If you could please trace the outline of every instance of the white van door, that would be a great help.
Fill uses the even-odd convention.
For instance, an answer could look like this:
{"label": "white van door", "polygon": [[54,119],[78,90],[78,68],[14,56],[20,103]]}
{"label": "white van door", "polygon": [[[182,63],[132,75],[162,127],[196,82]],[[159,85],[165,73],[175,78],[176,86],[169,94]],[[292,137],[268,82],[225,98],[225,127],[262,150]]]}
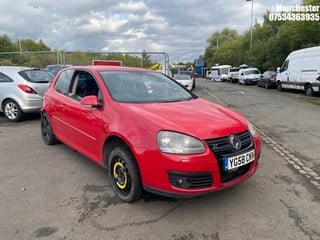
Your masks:
{"label": "white van door", "polygon": [[282,90],[284,88],[289,88],[290,86],[290,81],[292,77],[292,74],[290,73],[289,66],[290,62],[288,58],[283,64],[280,69],[280,70],[277,74],[277,84],[278,90]]}

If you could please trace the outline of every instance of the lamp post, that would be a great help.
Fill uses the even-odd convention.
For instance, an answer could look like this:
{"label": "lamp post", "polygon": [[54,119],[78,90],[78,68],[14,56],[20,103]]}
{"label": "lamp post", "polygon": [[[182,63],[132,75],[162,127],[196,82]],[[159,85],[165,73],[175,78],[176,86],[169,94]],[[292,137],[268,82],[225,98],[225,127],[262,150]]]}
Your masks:
{"label": "lamp post", "polygon": [[251,25],[250,30],[251,28],[250,33],[250,52],[252,48],[253,36],[253,26],[252,28],[253,20],[253,0],[245,0],[247,1],[251,1]]}
{"label": "lamp post", "polygon": [[22,52],[22,48],[20,38],[17,38],[18,43],[20,52]]}

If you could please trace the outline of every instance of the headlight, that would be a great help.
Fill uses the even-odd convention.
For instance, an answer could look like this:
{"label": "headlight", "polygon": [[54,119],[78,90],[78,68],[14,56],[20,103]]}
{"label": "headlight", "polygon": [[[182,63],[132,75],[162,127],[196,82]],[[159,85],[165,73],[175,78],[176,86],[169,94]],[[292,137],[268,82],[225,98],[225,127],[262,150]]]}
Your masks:
{"label": "headlight", "polygon": [[257,135],[257,131],[253,125],[254,124],[251,124],[248,120],[247,122],[248,128],[252,136],[253,136]]}
{"label": "headlight", "polygon": [[184,154],[197,154],[205,152],[205,148],[201,141],[193,137],[183,134],[175,132],[167,131],[160,131],[157,135],[157,139],[158,145],[161,151],[165,153]]}

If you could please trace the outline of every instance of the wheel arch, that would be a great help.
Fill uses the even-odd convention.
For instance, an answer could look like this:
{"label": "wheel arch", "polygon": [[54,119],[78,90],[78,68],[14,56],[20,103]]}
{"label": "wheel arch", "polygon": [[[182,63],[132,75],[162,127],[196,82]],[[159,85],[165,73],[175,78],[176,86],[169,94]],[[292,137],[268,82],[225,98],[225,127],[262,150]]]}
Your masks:
{"label": "wheel arch", "polygon": [[130,152],[134,158],[138,167],[139,168],[138,164],[132,150],[131,149],[128,143],[121,138],[121,137],[115,135],[111,135],[113,136],[110,136],[105,140],[103,148],[103,167],[106,168],[108,167],[108,158],[107,158],[111,152],[115,147],[120,146],[127,148],[128,152],[129,150]]}
{"label": "wheel arch", "polygon": [[1,108],[4,112],[4,103],[9,100],[11,100],[15,102],[19,105],[19,106],[22,111],[21,106],[21,105],[19,101],[19,100],[16,99],[11,97],[7,97],[3,99],[0,106],[1,106]]}

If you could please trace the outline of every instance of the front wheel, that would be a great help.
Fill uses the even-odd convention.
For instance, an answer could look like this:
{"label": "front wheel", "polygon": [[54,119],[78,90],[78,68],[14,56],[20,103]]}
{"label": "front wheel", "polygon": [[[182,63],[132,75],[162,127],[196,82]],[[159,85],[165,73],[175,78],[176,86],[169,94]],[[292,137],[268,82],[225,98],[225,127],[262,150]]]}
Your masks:
{"label": "front wheel", "polygon": [[278,91],[283,91],[282,85],[280,81],[279,83],[278,81],[277,86]]}
{"label": "front wheel", "polygon": [[311,85],[307,85],[305,89],[306,95],[309,96],[313,96],[314,94],[314,93],[313,89]]}
{"label": "front wheel", "polygon": [[136,201],[141,198],[143,190],[139,171],[134,157],[128,148],[122,145],[119,145],[112,150],[108,158],[108,171],[110,179],[112,186],[118,197],[122,200],[126,202],[132,202]]}
{"label": "front wheel", "polygon": [[13,122],[17,122],[21,120],[23,113],[19,105],[14,100],[10,99],[6,101],[5,101],[3,105],[4,114],[7,120]]}

